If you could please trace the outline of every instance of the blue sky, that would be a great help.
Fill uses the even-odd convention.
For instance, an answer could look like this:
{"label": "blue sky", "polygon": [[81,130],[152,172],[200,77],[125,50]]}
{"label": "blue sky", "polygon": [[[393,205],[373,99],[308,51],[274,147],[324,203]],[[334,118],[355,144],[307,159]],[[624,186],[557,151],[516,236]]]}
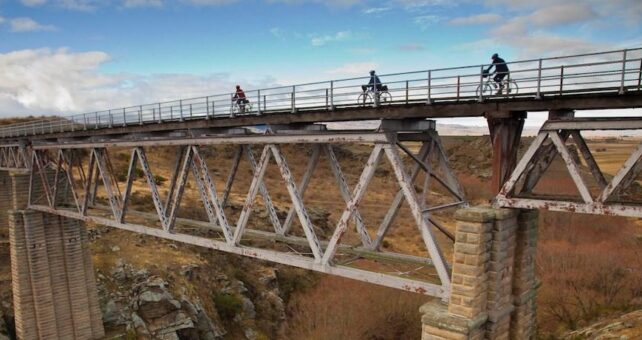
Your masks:
{"label": "blue sky", "polygon": [[61,112],[73,112],[221,92],[240,81],[249,88],[363,75],[371,68],[387,73],[472,64],[487,62],[491,53],[498,52],[509,60],[642,46],[642,0],[585,1],[519,0],[400,0],[378,1],[346,0],[108,0],[0,0],[0,116]]}

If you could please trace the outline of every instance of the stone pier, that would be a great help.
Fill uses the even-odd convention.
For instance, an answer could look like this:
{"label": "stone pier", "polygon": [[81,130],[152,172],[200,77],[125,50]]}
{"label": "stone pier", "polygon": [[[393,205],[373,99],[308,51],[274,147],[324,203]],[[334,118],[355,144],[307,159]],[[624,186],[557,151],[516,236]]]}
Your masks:
{"label": "stone pier", "polygon": [[[82,222],[58,216],[34,211],[26,210],[28,198],[29,176],[22,172],[0,172],[0,180],[4,185],[0,196],[1,226],[8,229],[10,244],[12,281],[16,334],[19,339],[98,339],[104,336],[103,328],[90,252],[87,243],[86,231]],[[40,194],[36,187],[35,194]]]}
{"label": "stone pier", "polygon": [[452,269],[452,282],[450,299],[447,304],[437,301],[428,303],[421,308],[423,327],[422,339],[428,340],[527,339],[534,339],[536,330],[536,306],[535,301],[537,285],[534,260],[536,251],[537,229],[537,212],[483,207],[460,209],[455,216],[457,221]]}

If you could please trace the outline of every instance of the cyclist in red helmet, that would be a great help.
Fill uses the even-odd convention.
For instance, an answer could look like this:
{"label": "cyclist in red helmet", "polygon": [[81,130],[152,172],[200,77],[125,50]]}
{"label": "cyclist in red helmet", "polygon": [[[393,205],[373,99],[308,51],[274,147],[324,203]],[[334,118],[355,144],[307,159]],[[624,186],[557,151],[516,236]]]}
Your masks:
{"label": "cyclist in red helmet", "polygon": [[246,97],[245,92],[241,89],[240,85],[236,85],[236,91],[233,97],[234,100],[236,100],[236,104],[238,105],[239,109],[240,112],[243,113],[245,109],[245,104],[249,102]]}

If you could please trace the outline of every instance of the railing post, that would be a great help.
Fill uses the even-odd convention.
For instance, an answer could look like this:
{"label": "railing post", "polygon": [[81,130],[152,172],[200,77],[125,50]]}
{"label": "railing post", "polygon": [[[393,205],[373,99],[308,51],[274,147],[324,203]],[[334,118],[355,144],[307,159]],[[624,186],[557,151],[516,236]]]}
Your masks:
{"label": "railing post", "polygon": [[206,100],[206,120],[209,120],[210,112],[209,101],[209,97],[206,96],[205,98]]}
{"label": "railing post", "polygon": [[139,107],[139,125],[143,125],[143,117],[142,113],[143,109],[141,104]]}
{"label": "railing post", "polygon": [[95,129],[98,129],[99,127],[99,117],[98,112],[95,112]]}
{"label": "railing post", "polygon": [[409,100],[409,81],[406,81],[405,84],[405,103],[408,104]]}
{"label": "railing post", "polygon": [[625,81],[626,69],[627,53],[627,49],[623,50],[622,65],[621,84],[619,92],[619,94],[624,94],[625,92]]}
{"label": "railing post", "polygon": [[123,126],[126,126],[126,110],[127,109],[123,108]]}
{"label": "railing post", "polygon": [[[83,124],[84,130],[87,130],[87,118],[86,113],[83,113],[83,117],[84,125]],[[35,135],[35,131],[34,129],[34,133]]]}
{"label": "railing post", "polygon": [[375,80],[373,83],[374,93],[374,106],[375,108],[379,107],[380,103],[379,98],[378,84]]}
{"label": "railing post", "polygon": [[334,81],[330,81],[330,110],[334,110],[335,106],[334,105]]}
{"label": "railing post", "polygon": [[564,71],[564,67],[563,64],[560,68],[560,80],[559,91],[559,95],[562,95],[563,89]]}
{"label": "railing post", "polygon": [[642,60],[640,60],[640,65],[638,75],[638,91],[641,90],[642,80]]}
{"label": "railing post", "polygon": [[[234,99],[234,94],[230,94],[231,102],[230,117],[235,117],[234,108],[234,107],[236,103]],[[240,106],[239,109],[240,111]]]}
{"label": "railing post", "polygon": [[182,100],[179,100],[180,109],[179,114],[180,112],[180,120],[182,123],[183,119],[183,109]]}
{"label": "railing post", "polygon": [[111,112],[111,108],[109,111],[108,109],[109,121],[109,126],[110,128],[113,127],[113,116]]}
{"label": "railing post", "polygon": [[192,118],[193,114],[191,113],[193,113],[192,109],[192,105],[190,102],[189,107],[189,117]]}
{"label": "railing post", "polygon": [[329,100],[328,95],[329,97],[329,91],[326,87],[325,92],[325,104],[326,110],[329,110]]}
{"label": "railing post", "polygon": [[484,65],[481,65],[480,68],[479,87],[479,96],[478,101],[481,102],[483,101],[484,83],[483,81],[484,77]]}
{"label": "railing post", "polygon": [[291,101],[291,111],[292,113],[296,113],[296,86],[292,86]]}
{"label": "railing post", "polygon": [[462,77],[458,75],[457,78],[457,86],[456,97],[458,101],[460,97],[460,77]]}
{"label": "railing post", "polygon": [[267,104],[266,97],[268,96],[264,95],[263,96],[263,111],[266,111],[267,109]]}
{"label": "railing post", "polygon": [[258,90],[257,91],[257,101],[258,103],[257,114],[260,115],[262,114],[261,105],[261,93],[260,89]]}
{"label": "railing post", "polygon": [[162,123],[162,112],[161,103],[158,103],[158,122],[159,124]]}
{"label": "railing post", "polygon": [[173,120],[173,105],[170,105],[170,120]]}
{"label": "railing post", "polygon": [[433,71],[429,70],[427,76],[427,99],[426,104],[432,104],[431,91],[432,76],[432,72]]}
{"label": "railing post", "polygon": [[540,58],[538,62],[538,67],[537,86],[537,90],[536,97],[537,99],[541,99],[541,92],[542,64],[542,59]]}

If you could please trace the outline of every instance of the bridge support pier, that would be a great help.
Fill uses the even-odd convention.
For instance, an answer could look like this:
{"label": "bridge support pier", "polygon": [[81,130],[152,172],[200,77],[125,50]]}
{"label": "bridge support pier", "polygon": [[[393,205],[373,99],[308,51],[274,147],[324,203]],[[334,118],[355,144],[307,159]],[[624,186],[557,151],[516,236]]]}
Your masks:
{"label": "bridge support pier", "polygon": [[526,116],[526,112],[509,112],[502,115],[487,116],[487,120],[492,144],[492,170],[491,189],[493,193],[498,193],[501,188],[513,171],[517,163],[517,154],[519,147],[522,132]]}
{"label": "bridge support pier", "polygon": [[537,211],[495,209],[484,207],[460,209],[456,214],[457,223],[452,272],[452,283],[450,300],[447,305],[440,302],[431,302],[421,307],[423,327],[422,339],[466,340],[489,339],[533,339],[536,331],[536,315],[535,302],[537,283],[535,276],[534,259],[537,235]]}
{"label": "bridge support pier", "polygon": [[[0,172],[0,182],[10,178],[10,185],[4,187],[0,196],[0,210],[7,211],[2,217],[2,224],[9,226],[12,280],[16,334],[19,339],[100,339],[104,334],[93,268],[84,225],[79,221],[26,209],[28,202],[29,176],[23,172]],[[9,191],[11,199],[6,199]]]}

